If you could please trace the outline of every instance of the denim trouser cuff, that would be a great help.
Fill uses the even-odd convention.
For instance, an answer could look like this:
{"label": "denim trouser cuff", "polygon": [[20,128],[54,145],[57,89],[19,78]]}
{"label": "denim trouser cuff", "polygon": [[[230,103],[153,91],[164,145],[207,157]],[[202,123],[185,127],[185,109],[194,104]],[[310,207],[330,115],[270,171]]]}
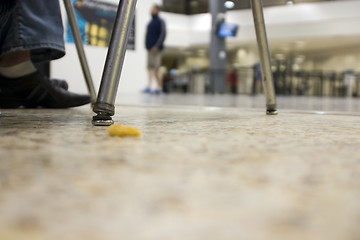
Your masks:
{"label": "denim trouser cuff", "polygon": [[2,15],[0,12],[0,17],[2,23],[0,31],[0,55],[8,52],[29,50],[31,52],[32,60],[35,62],[48,61],[60,58],[65,54],[63,31],[63,28],[60,8],[58,0],[49,0],[45,1],[41,0],[17,0],[16,6],[11,10],[5,11]]}

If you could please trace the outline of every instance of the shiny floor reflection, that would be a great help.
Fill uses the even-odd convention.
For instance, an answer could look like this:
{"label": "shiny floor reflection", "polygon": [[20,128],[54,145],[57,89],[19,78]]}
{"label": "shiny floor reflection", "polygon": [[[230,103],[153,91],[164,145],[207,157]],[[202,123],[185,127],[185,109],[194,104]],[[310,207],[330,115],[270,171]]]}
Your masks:
{"label": "shiny floor reflection", "polygon": [[[170,94],[159,95],[147,94],[120,94],[117,100],[117,104],[136,105],[136,106],[143,105],[150,105],[154,106],[161,105],[173,105],[196,106],[232,107],[251,109],[263,109],[265,106],[265,97],[262,95],[251,96],[247,95],[230,95],[226,94],[220,95]],[[317,111],[325,111],[351,113],[356,113],[360,114],[360,98],[345,98],[323,97],[293,96],[292,97],[286,96],[278,96],[277,99],[279,110]]]}
{"label": "shiny floor reflection", "polygon": [[360,136],[359,116],[304,114],[286,112],[276,116],[266,116],[262,110],[247,110],[234,108],[149,106],[118,106],[115,122],[138,127],[144,134],[139,138],[120,138],[107,136],[106,128],[91,126],[91,110],[87,107],[65,110],[2,110],[0,121],[0,239],[103,240],[121,239],[192,240],[244,239],[331,240],[360,238]]}

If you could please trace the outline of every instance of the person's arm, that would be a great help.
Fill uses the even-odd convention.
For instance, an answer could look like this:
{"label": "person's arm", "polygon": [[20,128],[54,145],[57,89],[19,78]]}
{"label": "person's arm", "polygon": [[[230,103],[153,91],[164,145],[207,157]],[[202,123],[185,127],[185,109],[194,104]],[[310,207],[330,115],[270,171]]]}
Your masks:
{"label": "person's arm", "polygon": [[165,41],[166,35],[166,26],[165,21],[161,19],[160,22],[160,27],[161,31],[160,32],[159,37],[154,47],[155,48],[160,49],[160,47],[163,43]]}

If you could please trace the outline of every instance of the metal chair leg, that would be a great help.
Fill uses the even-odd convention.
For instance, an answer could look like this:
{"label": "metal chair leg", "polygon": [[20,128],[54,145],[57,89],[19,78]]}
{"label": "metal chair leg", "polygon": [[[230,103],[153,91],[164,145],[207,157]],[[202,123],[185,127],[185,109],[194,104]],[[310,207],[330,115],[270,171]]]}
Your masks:
{"label": "metal chair leg", "polygon": [[91,97],[91,102],[94,103],[96,99],[96,94],[93,82],[89,68],[84,49],[81,38],[80,33],[75,15],[73,7],[70,0],[64,0],[64,4],[66,9],[69,21],[70,27],[72,32],[78,55],[81,65],[83,73],[87,86],[89,93]]}
{"label": "metal chair leg", "polygon": [[263,77],[263,83],[266,100],[267,114],[270,115],[277,115],[277,108],[275,92],[274,88],[274,84],[271,67],[271,59],[270,54],[266,32],[264,17],[263,11],[262,0],[251,0],[251,4],[252,8],[255,27],[261,64],[262,73]]}
{"label": "metal chair leg", "polygon": [[113,30],[107,55],[99,91],[96,103],[94,104],[93,111],[98,115],[93,117],[93,124],[97,126],[105,126],[113,124],[113,121],[111,117],[115,112],[115,106],[114,106],[122,69],[126,50],[130,26],[133,19],[137,0],[121,0],[118,7]]}

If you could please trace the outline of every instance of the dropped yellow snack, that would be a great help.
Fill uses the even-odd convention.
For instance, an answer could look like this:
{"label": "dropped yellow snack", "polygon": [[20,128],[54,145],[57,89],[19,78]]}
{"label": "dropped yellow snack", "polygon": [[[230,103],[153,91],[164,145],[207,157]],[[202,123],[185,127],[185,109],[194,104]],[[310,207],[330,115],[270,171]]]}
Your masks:
{"label": "dropped yellow snack", "polygon": [[141,133],[139,130],[139,129],[133,127],[122,125],[110,125],[112,126],[108,127],[108,134],[111,136],[118,136],[122,137],[129,136],[134,136],[136,137],[141,135]]}

